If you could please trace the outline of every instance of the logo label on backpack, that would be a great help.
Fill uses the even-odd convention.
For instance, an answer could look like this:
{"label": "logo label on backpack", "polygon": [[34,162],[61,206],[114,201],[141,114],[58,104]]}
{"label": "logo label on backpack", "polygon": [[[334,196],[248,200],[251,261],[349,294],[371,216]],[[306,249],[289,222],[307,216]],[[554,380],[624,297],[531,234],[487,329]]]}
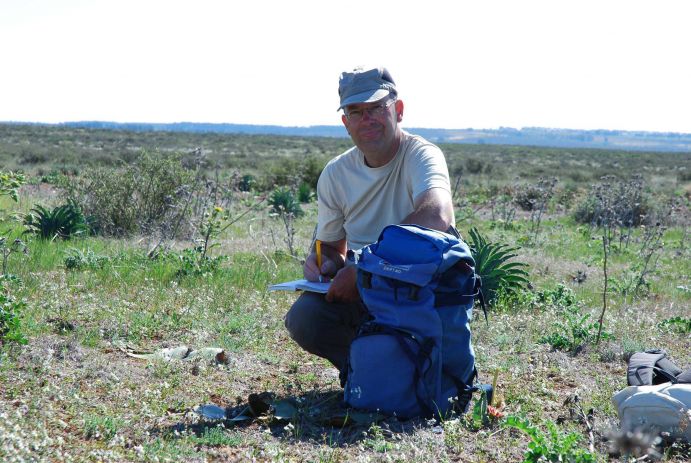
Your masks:
{"label": "logo label on backpack", "polygon": [[399,274],[410,271],[412,265],[396,265],[392,264],[382,259],[378,262],[383,271]]}

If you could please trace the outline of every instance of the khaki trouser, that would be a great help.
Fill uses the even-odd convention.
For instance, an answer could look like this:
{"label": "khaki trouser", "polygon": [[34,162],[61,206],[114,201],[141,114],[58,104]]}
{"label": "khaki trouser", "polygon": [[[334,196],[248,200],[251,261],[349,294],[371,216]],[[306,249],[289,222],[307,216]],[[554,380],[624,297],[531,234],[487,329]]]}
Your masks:
{"label": "khaki trouser", "polygon": [[341,303],[329,303],[325,301],[324,295],[305,291],[296,301],[286,315],[285,324],[290,336],[305,350],[328,360],[341,371],[345,370],[350,344],[357,332],[359,326],[365,319],[367,315],[366,309],[361,302],[345,304]]}

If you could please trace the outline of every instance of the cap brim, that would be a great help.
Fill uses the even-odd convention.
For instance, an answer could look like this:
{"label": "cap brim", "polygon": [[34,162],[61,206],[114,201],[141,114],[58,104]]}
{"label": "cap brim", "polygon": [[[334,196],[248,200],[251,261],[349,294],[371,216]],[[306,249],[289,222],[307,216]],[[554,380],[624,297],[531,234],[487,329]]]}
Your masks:
{"label": "cap brim", "polygon": [[384,98],[390,94],[390,90],[378,88],[372,91],[368,91],[356,94],[349,97],[342,101],[337,111],[340,110],[349,105],[363,103],[368,103],[378,101]]}

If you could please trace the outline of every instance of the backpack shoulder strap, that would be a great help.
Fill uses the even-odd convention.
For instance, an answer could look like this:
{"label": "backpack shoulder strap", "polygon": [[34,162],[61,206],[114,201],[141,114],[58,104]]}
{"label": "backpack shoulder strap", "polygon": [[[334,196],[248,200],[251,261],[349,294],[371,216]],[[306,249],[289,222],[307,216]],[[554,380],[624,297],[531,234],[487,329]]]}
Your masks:
{"label": "backpack shoulder strap", "polygon": [[691,384],[691,368],[689,368],[678,375],[677,378],[678,383],[685,384]]}
{"label": "backpack shoulder strap", "polygon": [[[632,355],[629,361],[627,372],[627,381],[629,386],[651,385],[669,381],[673,383],[677,383],[677,377],[683,371],[668,359],[666,351],[658,349],[643,352],[639,352]],[[661,381],[659,377],[663,378]]]}
{"label": "backpack shoulder strap", "polygon": [[627,381],[629,386],[652,385],[653,373],[653,368],[658,361],[666,356],[666,352],[662,351],[647,351],[634,353],[629,360],[627,372]]}

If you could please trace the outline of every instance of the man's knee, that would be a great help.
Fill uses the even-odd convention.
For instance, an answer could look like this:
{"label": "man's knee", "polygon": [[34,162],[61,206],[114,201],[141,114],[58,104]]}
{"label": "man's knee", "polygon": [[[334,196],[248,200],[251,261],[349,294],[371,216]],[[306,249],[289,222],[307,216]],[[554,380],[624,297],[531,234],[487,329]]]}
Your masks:
{"label": "man's knee", "polygon": [[320,319],[323,315],[323,311],[319,307],[325,303],[323,296],[312,293],[304,293],[295,302],[285,316],[284,322],[289,335],[301,346],[309,350],[314,345],[319,327],[319,323]]}

